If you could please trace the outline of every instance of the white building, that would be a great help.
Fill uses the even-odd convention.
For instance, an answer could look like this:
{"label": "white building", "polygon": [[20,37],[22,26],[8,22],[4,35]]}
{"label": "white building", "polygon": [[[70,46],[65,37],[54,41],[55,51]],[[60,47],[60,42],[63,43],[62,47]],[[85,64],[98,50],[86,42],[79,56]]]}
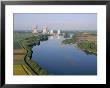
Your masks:
{"label": "white building", "polygon": [[50,34],[53,34],[53,30],[52,31],[51,29]]}
{"label": "white building", "polygon": [[60,31],[59,29],[57,32],[57,33],[59,36],[61,32]]}
{"label": "white building", "polygon": [[38,27],[34,25],[32,28],[32,32],[33,34],[38,33],[37,28]]}
{"label": "white building", "polygon": [[43,34],[47,34],[48,32],[48,27],[47,26],[43,26]]}

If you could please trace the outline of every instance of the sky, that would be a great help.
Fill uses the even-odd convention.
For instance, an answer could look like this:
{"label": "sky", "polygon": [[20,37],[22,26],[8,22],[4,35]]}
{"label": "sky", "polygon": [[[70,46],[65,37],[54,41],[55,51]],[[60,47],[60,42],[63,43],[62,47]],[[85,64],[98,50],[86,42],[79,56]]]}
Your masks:
{"label": "sky", "polygon": [[38,30],[42,30],[43,28],[43,26],[48,26],[48,29],[51,30],[51,29],[54,30],[97,30],[97,14],[95,13],[77,13],[79,14],[73,13],[15,13],[14,16],[14,30],[32,30],[32,26],[35,25],[36,25]]}

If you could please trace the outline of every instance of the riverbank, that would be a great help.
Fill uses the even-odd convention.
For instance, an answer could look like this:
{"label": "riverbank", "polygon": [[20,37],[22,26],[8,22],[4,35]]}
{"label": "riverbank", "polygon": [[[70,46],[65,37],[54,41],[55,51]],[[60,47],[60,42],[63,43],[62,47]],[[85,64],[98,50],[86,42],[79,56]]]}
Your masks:
{"label": "riverbank", "polygon": [[39,45],[40,43],[40,41],[46,40],[48,37],[44,35],[40,35],[38,36],[33,36],[28,38],[22,39],[24,40],[19,41],[19,43],[23,49],[24,48],[26,51],[26,53],[24,59],[25,62],[31,69],[36,75],[47,75],[47,72],[42,68],[35,62],[32,60],[32,55],[33,51],[32,53],[32,47],[35,45]]}
{"label": "riverbank", "polygon": [[[13,44],[14,42],[13,55],[13,74],[16,75],[37,75],[35,74],[40,75],[42,73],[43,75],[42,71],[39,71],[42,69],[36,62],[32,61],[31,54],[32,56],[32,47],[37,44],[38,45],[41,43],[39,42],[47,39],[47,36],[43,35],[34,36],[30,33],[24,33],[18,32],[14,32],[14,38],[13,36],[14,40]],[[35,68],[41,69],[39,70],[34,71]],[[35,65],[36,63],[36,67]]]}
{"label": "riverbank", "polygon": [[[37,62],[48,71],[49,75],[92,75],[96,74],[97,70],[96,72],[97,64],[97,56],[92,54],[93,55],[89,55],[79,48],[74,46],[73,44],[62,44],[62,41],[65,39],[62,35],[58,40],[56,36],[55,37],[54,35],[52,40],[50,35],[50,37],[47,41],[43,42],[41,42],[40,46],[34,46],[32,50],[33,50],[32,59]],[[81,69],[83,70],[80,70]]]}
{"label": "riverbank", "polygon": [[28,67],[24,61],[25,54],[25,50],[23,49],[19,49],[21,48],[17,49],[14,49],[13,58],[14,58],[13,61],[13,74],[16,75],[32,75],[33,73],[29,67]]}
{"label": "riverbank", "polygon": [[75,34],[71,39],[66,39],[62,41],[62,43],[67,44],[74,44],[72,45],[76,44],[76,47],[80,48],[82,50],[88,54],[93,54],[97,55],[97,37],[96,39],[97,36],[90,33],[77,33],[79,34]]}
{"label": "riverbank", "polygon": [[19,42],[21,39],[24,39],[28,37],[31,37],[33,35],[30,33],[26,33],[18,32],[14,32],[13,39],[14,46],[13,47],[13,75],[35,75],[35,74],[29,67],[25,62],[24,59],[26,52],[22,47]]}

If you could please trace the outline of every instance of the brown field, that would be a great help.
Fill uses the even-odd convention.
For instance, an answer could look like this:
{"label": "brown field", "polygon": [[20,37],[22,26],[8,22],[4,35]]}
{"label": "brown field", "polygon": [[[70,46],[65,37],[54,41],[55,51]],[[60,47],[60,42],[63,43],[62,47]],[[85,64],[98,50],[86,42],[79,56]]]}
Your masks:
{"label": "brown field", "polygon": [[14,59],[14,64],[22,64],[24,61],[25,52],[24,49],[14,49],[13,59],[14,57],[13,61]]}
{"label": "brown field", "polygon": [[78,41],[85,40],[96,42],[97,40],[97,36],[96,35],[92,35],[88,33],[83,33],[78,36],[77,35],[77,39],[80,40]]}
{"label": "brown field", "polygon": [[23,49],[14,49],[13,56],[13,74],[16,75],[27,75],[26,71],[22,68],[22,64],[25,64],[23,59],[25,55],[25,53]]}
{"label": "brown field", "polygon": [[14,73],[12,74],[17,75],[28,75],[26,71],[23,69],[22,65],[14,65],[13,69],[14,71]]}
{"label": "brown field", "polygon": [[25,54],[25,50],[23,49],[14,49],[14,55],[17,55],[15,54],[20,55],[24,55]]}
{"label": "brown field", "polygon": [[28,67],[24,61],[25,54],[25,50],[23,49],[14,49],[13,56],[14,60],[13,58],[13,75],[34,75],[33,71]]}

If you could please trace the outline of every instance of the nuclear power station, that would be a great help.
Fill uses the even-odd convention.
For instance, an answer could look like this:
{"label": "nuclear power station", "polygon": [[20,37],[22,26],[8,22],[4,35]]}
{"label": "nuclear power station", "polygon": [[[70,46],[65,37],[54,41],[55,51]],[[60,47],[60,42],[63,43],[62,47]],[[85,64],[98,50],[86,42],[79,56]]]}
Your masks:
{"label": "nuclear power station", "polygon": [[55,34],[60,35],[61,33],[60,29],[59,31],[58,29],[56,34],[53,30],[51,30],[49,32],[48,27],[49,26],[43,26],[42,28],[42,32],[39,32],[37,28],[38,27],[34,25],[33,27],[32,25],[32,34],[36,35],[37,34],[47,34],[54,35]]}
{"label": "nuclear power station", "polygon": [[38,33],[37,30],[37,26],[34,25],[32,28],[32,32],[33,34],[37,34]]}

